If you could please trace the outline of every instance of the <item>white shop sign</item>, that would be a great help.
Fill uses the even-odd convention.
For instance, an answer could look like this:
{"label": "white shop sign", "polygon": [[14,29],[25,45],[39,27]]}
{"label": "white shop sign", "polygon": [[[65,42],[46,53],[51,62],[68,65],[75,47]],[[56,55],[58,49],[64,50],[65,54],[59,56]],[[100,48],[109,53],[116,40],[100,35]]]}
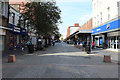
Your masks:
{"label": "white shop sign", "polygon": [[108,38],[110,36],[120,36],[120,31],[116,31],[118,32],[113,32],[107,33]]}

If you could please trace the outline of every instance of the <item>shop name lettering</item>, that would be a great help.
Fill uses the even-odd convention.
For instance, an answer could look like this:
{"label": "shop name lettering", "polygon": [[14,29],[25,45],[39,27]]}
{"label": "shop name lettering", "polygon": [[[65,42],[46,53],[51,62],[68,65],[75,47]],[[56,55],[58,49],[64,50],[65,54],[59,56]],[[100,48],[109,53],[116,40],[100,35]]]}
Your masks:
{"label": "shop name lettering", "polygon": [[24,30],[22,30],[22,32],[27,32]]}
{"label": "shop name lettering", "polygon": [[20,32],[20,28],[16,27],[14,27],[14,32]]}
{"label": "shop name lettering", "polygon": [[97,29],[97,31],[100,31],[102,29]]}

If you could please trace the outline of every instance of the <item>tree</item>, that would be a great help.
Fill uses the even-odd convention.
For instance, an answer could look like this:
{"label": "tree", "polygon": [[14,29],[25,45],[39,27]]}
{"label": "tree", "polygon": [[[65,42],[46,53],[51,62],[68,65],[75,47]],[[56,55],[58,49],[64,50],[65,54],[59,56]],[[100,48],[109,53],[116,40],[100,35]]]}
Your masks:
{"label": "tree", "polygon": [[28,3],[23,6],[25,6],[24,11],[24,13],[25,19],[30,21],[30,25],[31,23],[36,29],[38,34],[45,35],[53,34],[54,32],[58,32],[59,28],[58,30],[57,24],[61,23],[61,19],[60,21],[61,18],[60,13],[61,15],[61,11],[55,3],[49,2],[43,3],[45,2],[30,2],[32,3]]}

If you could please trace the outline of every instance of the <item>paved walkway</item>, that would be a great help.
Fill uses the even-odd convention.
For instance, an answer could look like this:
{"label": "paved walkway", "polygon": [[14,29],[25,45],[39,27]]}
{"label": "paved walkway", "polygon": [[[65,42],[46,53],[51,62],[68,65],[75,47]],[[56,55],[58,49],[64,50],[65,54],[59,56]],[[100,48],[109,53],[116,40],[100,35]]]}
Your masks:
{"label": "paved walkway", "polygon": [[104,57],[104,55],[108,55],[112,57],[111,58],[112,62],[119,63],[120,63],[120,58],[119,60],[120,54],[120,53],[117,52],[104,49],[97,49],[95,50],[94,51],[93,49],[92,54],[97,54],[102,57]]}
{"label": "paved walkway", "polygon": [[69,45],[65,43],[58,43],[54,46],[52,46],[45,49],[45,51],[38,51],[33,54],[25,54],[21,56],[16,56],[16,63],[7,63],[7,58],[4,58],[2,62],[3,62],[2,70],[3,72],[2,77],[5,78],[118,78],[118,65],[114,63],[104,63],[102,57],[98,56],[98,54],[87,54],[79,49],[76,48],[71,45]]}

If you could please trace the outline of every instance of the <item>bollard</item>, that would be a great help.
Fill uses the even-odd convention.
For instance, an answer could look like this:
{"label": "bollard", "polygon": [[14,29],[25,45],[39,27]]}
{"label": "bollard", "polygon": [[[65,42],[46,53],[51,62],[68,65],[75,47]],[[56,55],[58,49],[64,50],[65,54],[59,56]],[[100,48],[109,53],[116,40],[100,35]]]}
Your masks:
{"label": "bollard", "polygon": [[15,55],[9,55],[8,58],[8,63],[14,63],[15,61]]}
{"label": "bollard", "polygon": [[106,62],[111,63],[111,57],[108,55],[104,55],[104,60],[102,61]]}

